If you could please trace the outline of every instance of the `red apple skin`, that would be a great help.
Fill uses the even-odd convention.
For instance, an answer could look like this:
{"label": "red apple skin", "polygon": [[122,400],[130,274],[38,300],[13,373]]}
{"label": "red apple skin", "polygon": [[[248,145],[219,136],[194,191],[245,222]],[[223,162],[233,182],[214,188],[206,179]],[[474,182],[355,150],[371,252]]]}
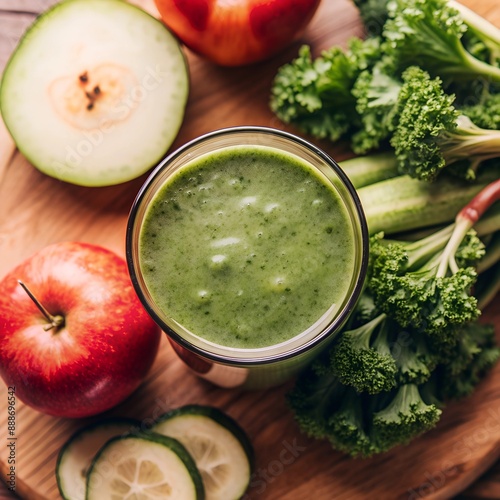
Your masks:
{"label": "red apple skin", "polygon": [[179,38],[190,49],[220,65],[227,66],[237,66],[254,63],[268,58],[282,50],[301,33],[313,16],[321,0],[154,0],[164,22]]}
{"label": "red apple skin", "polygon": [[[75,242],[63,242],[46,247],[8,273],[0,283],[0,374],[8,386],[13,386],[20,400],[39,411],[55,416],[77,418],[91,416],[109,409],[122,401],[138,387],[152,365],[158,350],[161,332],[142,306],[134,291],[124,260],[112,252],[99,246]],[[62,328],[45,331],[43,327],[49,323],[17,281],[22,280],[50,314],[63,316],[66,322]]]}

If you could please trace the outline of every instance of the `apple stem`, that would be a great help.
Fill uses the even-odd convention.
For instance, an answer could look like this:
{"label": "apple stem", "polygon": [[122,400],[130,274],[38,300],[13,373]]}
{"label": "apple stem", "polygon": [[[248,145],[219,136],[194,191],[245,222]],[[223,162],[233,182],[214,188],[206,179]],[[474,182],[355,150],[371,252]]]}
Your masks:
{"label": "apple stem", "polygon": [[18,280],[19,285],[21,286],[37,307],[40,311],[46,318],[49,322],[49,324],[44,326],[44,330],[47,331],[53,328],[57,328],[61,327],[64,323],[64,317],[60,315],[55,316],[49,313],[47,310],[39,301],[26,285],[20,280]]}

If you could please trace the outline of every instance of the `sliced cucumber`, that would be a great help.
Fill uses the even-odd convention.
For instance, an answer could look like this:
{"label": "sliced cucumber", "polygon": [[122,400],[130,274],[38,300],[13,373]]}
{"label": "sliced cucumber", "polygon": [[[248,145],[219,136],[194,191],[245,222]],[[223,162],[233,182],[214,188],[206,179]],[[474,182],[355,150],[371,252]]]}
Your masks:
{"label": "sliced cucumber", "polygon": [[99,451],[92,464],[87,477],[86,500],[115,500],[128,499],[145,500],[149,499],[194,500],[204,500],[203,482],[193,460],[182,444],[172,438],[152,433],[113,438]]}
{"label": "sliced cucumber", "polygon": [[183,119],[189,85],[186,61],[178,41],[162,23],[139,8],[121,0],[64,0],[41,15],[24,35],[5,69],[0,90],[0,107],[5,123],[18,147],[31,163],[46,174],[68,182],[89,186],[102,186],[125,182],[142,174],[156,163],[166,152],[175,138]]}
{"label": "sliced cucumber", "polygon": [[60,451],[56,466],[56,479],[62,498],[66,500],[85,500],[86,478],[87,472],[97,451],[111,438],[138,430],[141,423],[133,419],[121,418],[115,418],[100,421],[89,425],[81,429],[71,436]]}
{"label": "sliced cucumber", "polygon": [[234,500],[242,497],[248,486],[250,479],[253,460],[253,451],[252,446],[246,434],[234,420],[224,413],[213,407],[197,405],[189,405],[171,411],[161,417],[152,429],[154,432],[170,436],[180,441],[193,457],[200,472],[203,480],[207,500]]}

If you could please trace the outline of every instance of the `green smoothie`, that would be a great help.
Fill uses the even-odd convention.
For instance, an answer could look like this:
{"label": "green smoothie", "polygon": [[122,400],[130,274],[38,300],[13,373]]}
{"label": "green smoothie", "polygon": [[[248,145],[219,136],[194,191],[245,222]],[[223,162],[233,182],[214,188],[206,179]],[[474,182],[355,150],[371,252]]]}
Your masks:
{"label": "green smoothie", "polygon": [[141,231],[139,245],[140,268],[150,294],[161,310],[194,334],[216,344],[243,349],[264,347],[286,341],[306,330],[328,312],[342,305],[349,291],[355,267],[355,239],[348,213],[335,189],[306,162],[293,155],[267,147],[253,146],[238,146],[208,154],[192,161],[171,176],[156,194],[147,210]]}

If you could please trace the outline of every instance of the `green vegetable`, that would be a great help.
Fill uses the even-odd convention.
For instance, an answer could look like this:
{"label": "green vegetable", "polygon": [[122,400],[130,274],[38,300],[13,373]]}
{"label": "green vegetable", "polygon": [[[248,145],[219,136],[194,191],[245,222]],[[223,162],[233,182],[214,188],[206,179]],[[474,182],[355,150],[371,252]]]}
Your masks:
{"label": "green vegetable", "polygon": [[431,79],[428,74],[417,67],[409,67],[403,75],[404,83],[398,96],[399,120],[391,141],[399,161],[399,167],[403,172],[424,180],[434,180],[443,167],[462,161],[468,162],[467,177],[473,179],[478,165],[485,160],[500,156],[500,131],[479,128],[468,118],[453,107],[454,96],[445,94],[439,78]]}
{"label": "green vegetable", "polygon": [[[388,234],[448,223],[454,219],[458,211],[485,187],[490,182],[500,177],[500,164],[496,163],[479,173],[474,183],[465,183],[457,178],[447,176],[445,171],[434,183],[428,183],[406,176],[395,177],[360,188],[358,194],[365,213],[370,233],[374,234],[383,231]],[[369,156],[364,160],[369,162]]]}
{"label": "green vegetable", "polygon": [[[452,231],[455,226],[450,226],[416,242],[406,242],[394,241],[389,243],[383,240],[372,239],[372,275],[370,279],[370,286],[375,302],[380,309],[394,318],[404,327],[410,327],[421,330],[425,330],[427,334],[437,336],[441,343],[447,343],[454,332],[456,326],[475,320],[480,314],[476,300],[470,293],[477,276],[476,270],[471,266],[481,259],[484,254],[484,245],[472,231],[463,231],[459,234]],[[449,245],[453,236],[460,244]]]}
{"label": "green vegetable", "polygon": [[383,152],[364,157],[357,157],[342,161],[339,165],[349,178],[355,188],[361,188],[388,179],[396,177],[399,175],[397,160],[394,154],[390,152]]}
{"label": "green vegetable", "polygon": [[500,130],[500,93],[494,94],[487,92],[482,98],[480,103],[473,105],[461,107],[460,112],[469,117],[474,124],[481,128]]}
{"label": "green vegetable", "polygon": [[494,82],[500,83],[500,68],[478,59],[465,49],[461,39],[467,30],[467,26],[459,12],[450,5],[447,0],[395,0],[388,3],[389,18],[384,26],[383,35],[387,45],[384,50],[393,57],[402,69],[410,66],[417,65],[434,75],[438,75],[447,82],[470,81],[480,77],[488,79]]}
{"label": "green vegetable", "polygon": [[254,458],[253,447],[245,432],[232,418],[216,408],[204,405],[188,405],[175,409],[161,416],[152,428],[153,432],[177,439],[187,450],[193,458],[202,477],[206,500],[237,499],[243,496],[250,482]]}
{"label": "green vegetable", "polygon": [[282,67],[275,78],[271,98],[271,108],[284,123],[293,123],[305,132],[320,138],[327,138],[334,141],[346,134],[356,124],[355,99],[350,92],[360,72],[370,66],[379,56],[379,41],[375,39],[361,40],[353,37],[345,51],[338,46],[324,52],[313,61],[309,47],[304,46],[300,49],[298,58],[288,65]]}
{"label": "green vegetable", "polygon": [[[500,69],[497,65],[500,48],[500,30],[466,9],[455,9],[459,4],[442,0],[396,0],[389,2],[378,0],[355,0],[368,28],[385,22],[382,34],[364,40],[352,39],[347,50],[334,46],[313,61],[308,47],[302,47],[299,58],[278,70],[271,92],[271,108],[284,122],[293,124],[303,132],[322,139],[327,138],[334,141],[348,137],[354,152],[360,154],[389,146],[390,139],[397,155],[399,171],[422,179],[434,180],[443,167],[452,165],[454,173],[470,179],[475,177],[478,165],[490,158],[497,158],[500,152],[499,135],[498,90],[500,86]],[[476,58],[468,49],[482,56]],[[465,116],[476,119],[476,123]]]}
{"label": "green vegetable", "polygon": [[320,366],[318,362],[301,375],[296,385],[288,395],[288,401],[303,432],[312,437],[329,440],[333,447],[352,456],[368,457],[386,451],[399,444],[405,444],[415,437],[435,426],[442,411],[434,404],[426,403],[420,394],[420,386],[413,384],[405,384],[396,389],[371,396],[359,393],[341,383],[329,366]]}
{"label": "green vegetable", "polygon": [[435,426],[439,420],[442,411],[433,404],[426,404],[422,398],[417,385],[413,384],[405,384],[399,388],[391,402],[384,408],[373,415],[373,429],[379,449],[389,449],[400,444],[407,444],[410,440],[424,432],[429,430]]}
{"label": "green vegetable", "polygon": [[133,498],[142,499],[153,498],[173,498],[181,500],[204,500],[205,494],[201,476],[192,457],[180,442],[172,438],[149,432],[111,438],[97,453],[88,472],[87,479],[86,500]]}
{"label": "green vegetable", "polygon": [[447,353],[448,363],[439,366],[441,382],[441,398],[460,398],[470,395],[479,381],[483,378],[486,372],[496,363],[500,356],[500,348],[496,346],[494,329],[491,325],[467,324],[460,329],[457,343]]}
{"label": "green vegetable", "polygon": [[389,138],[398,123],[397,104],[401,86],[400,80],[388,74],[390,68],[384,68],[382,64],[378,64],[370,71],[366,70],[361,73],[353,86],[352,93],[356,100],[356,109],[360,117],[361,125],[358,130],[352,136],[351,143],[355,153],[365,153],[371,150],[379,148],[384,141]]}
{"label": "green vegetable", "polygon": [[352,330],[344,331],[339,341],[333,349],[331,355],[331,361],[333,369],[342,383],[353,387],[359,392],[367,392],[371,394],[389,390],[396,385],[396,376],[397,370],[396,363],[390,352],[388,321],[385,314],[381,314],[375,318],[359,327]]}
{"label": "green vegetable", "polygon": [[136,432],[140,429],[140,421],[132,419],[115,417],[101,420],[87,425],[76,432],[68,439],[59,452],[55,471],[58,488],[63,500],[84,500],[86,491],[86,475],[95,455],[102,446],[111,438]]}
{"label": "green vegetable", "polygon": [[[500,31],[496,27],[480,16],[456,0],[449,0],[446,2],[449,9],[455,9],[459,14],[461,19],[467,27],[467,31],[462,35],[462,41],[466,49],[471,53],[475,55],[487,52],[489,57],[477,57],[481,60],[488,60],[493,64],[496,60],[500,58]],[[389,15],[388,8],[389,0],[353,0],[359,11],[367,32],[371,36],[381,35],[384,26]]]}
{"label": "green vegetable", "polygon": [[331,349],[323,354],[300,376],[288,397],[288,401],[302,430],[310,436],[329,440],[334,448],[354,456],[370,456],[409,442],[415,437],[433,428],[440,418],[443,401],[468,395],[500,357],[500,349],[495,345],[493,328],[478,323],[477,299],[471,295],[471,286],[477,276],[474,267],[484,254],[484,246],[477,234],[494,244],[500,228],[499,206],[494,204],[500,199],[500,179],[488,185],[459,211],[454,223],[414,241],[386,240],[380,234],[372,237],[371,258],[367,285],[353,314]]}

